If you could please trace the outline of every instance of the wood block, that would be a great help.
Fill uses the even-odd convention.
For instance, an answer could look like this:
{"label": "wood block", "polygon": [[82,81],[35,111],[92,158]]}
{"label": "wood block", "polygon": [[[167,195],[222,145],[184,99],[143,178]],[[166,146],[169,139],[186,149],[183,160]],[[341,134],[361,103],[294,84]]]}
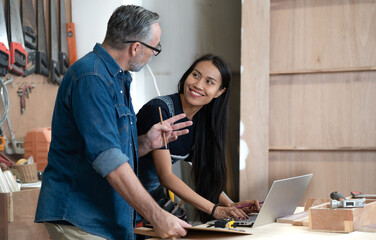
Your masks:
{"label": "wood block", "polygon": [[35,215],[37,202],[40,190],[39,188],[29,188],[27,189],[23,189],[19,192],[7,193],[0,193],[0,239],[3,240],[19,239],[38,240],[48,240],[49,236],[47,231],[43,224],[34,223],[34,219]]}
{"label": "wood block", "polygon": [[279,218],[275,221],[278,223],[289,223],[291,224],[295,221],[300,221],[300,220],[308,217],[308,213],[306,210],[305,212],[301,212],[287,216]]}
{"label": "wood block", "polygon": [[310,208],[314,206],[320,205],[324,203],[327,203],[331,201],[332,200],[328,198],[324,198],[318,199],[315,198],[311,199],[307,199],[304,206],[304,211],[308,211],[309,209]]}
{"label": "wood block", "polygon": [[369,225],[376,224],[376,201],[370,200],[366,200],[366,206],[362,208],[344,208],[330,209],[330,203],[327,203],[316,206],[309,209],[309,228],[312,230],[334,232],[350,232],[361,229],[364,226]]}

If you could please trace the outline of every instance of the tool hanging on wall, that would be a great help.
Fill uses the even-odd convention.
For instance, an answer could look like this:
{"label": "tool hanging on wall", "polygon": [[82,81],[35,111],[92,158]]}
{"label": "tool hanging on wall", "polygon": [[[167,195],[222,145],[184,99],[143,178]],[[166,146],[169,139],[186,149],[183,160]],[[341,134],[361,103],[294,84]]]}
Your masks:
{"label": "tool hanging on wall", "polygon": [[29,94],[33,91],[31,90],[36,87],[33,83],[31,84],[24,82],[18,89],[17,91],[18,95],[20,98],[20,104],[21,114],[23,114],[25,112],[26,108],[26,98],[29,98]]}
{"label": "tool hanging on wall", "polygon": [[7,32],[5,19],[5,15],[3,5],[3,1],[1,1],[0,6],[0,76],[6,76],[9,65],[9,48]]}
{"label": "tool hanging on wall", "polygon": [[10,64],[8,70],[13,73],[17,75],[23,75],[25,68],[27,64],[27,54],[25,50],[21,21],[19,8],[18,5],[18,0],[7,0],[7,12],[6,10],[7,16],[8,36],[10,44]]}
{"label": "tool hanging on wall", "polygon": [[70,22],[72,23],[67,23],[67,32],[68,42],[69,60],[69,64],[72,65],[77,59],[77,50],[76,43],[75,30],[74,23]]}
{"label": "tool hanging on wall", "polygon": [[36,66],[35,73],[40,74],[48,77],[49,75],[49,61],[47,55],[47,48],[46,31],[45,27],[44,8],[44,1],[42,0],[37,0],[37,29],[38,33],[37,34],[38,38],[37,43],[36,62]]}
{"label": "tool hanging on wall", "polygon": [[67,34],[66,17],[65,4],[65,0],[60,0],[60,49],[59,56],[60,70],[60,74],[63,76],[66,72],[69,66],[68,46]]}
{"label": "tool hanging on wall", "polygon": [[58,28],[56,12],[55,0],[50,0],[50,42],[51,47],[50,52],[51,50],[50,67],[50,82],[53,83],[60,84],[61,79],[60,78],[60,74],[59,55],[58,38],[58,34],[57,30]]}
{"label": "tool hanging on wall", "polygon": [[25,49],[27,53],[27,64],[24,72],[24,76],[27,76],[35,72],[36,53],[37,43],[37,30],[35,13],[32,0],[21,0],[22,20],[22,26],[24,37],[25,45]]}
{"label": "tool hanging on wall", "polygon": [[[0,78],[0,82],[1,90],[0,89],[1,98],[4,110],[2,118],[0,120],[0,130],[3,134],[3,136],[6,142],[4,150],[5,150],[5,153],[9,155],[14,154],[24,154],[25,152],[23,145],[24,147],[24,141],[22,140],[17,140],[12,130],[10,121],[8,113],[9,111],[9,101],[8,92],[6,86],[6,85],[10,83],[12,84],[13,83],[13,79],[8,79],[5,83],[2,78]],[[6,135],[4,129],[3,124],[6,119],[8,126],[8,128],[10,133],[11,139],[9,140],[6,139]]]}

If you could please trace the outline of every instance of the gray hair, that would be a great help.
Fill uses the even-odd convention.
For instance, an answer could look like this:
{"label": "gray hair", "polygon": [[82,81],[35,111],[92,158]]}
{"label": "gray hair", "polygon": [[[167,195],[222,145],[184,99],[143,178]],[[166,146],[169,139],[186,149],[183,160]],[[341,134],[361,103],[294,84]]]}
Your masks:
{"label": "gray hair", "polygon": [[107,26],[107,30],[105,38],[103,44],[106,44],[113,48],[118,49],[123,49],[125,46],[125,41],[138,41],[149,42],[152,38],[151,25],[159,21],[159,16],[157,13],[147,10],[140,6],[132,5],[124,5],[119,7],[114,11],[109,20]]}

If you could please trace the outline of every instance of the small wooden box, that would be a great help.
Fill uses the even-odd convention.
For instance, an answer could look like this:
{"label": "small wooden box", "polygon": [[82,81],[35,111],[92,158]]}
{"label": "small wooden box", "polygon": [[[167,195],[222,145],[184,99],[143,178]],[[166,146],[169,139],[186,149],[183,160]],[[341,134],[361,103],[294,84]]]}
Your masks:
{"label": "small wooden box", "polygon": [[39,188],[25,188],[18,192],[8,193],[0,193],[0,239],[3,240],[24,239],[33,240],[50,240],[49,235],[44,225],[35,223],[34,222],[35,215],[38,198],[40,190]]}
{"label": "small wooden box", "polygon": [[366,200],[366,206],[362,208],[344,208],[330,209],[330,203],[326,203],[316,206],[309,208],[309,226],[310,230],[322,231],[335,232],[350,232],[354,231],[359,230],[364,226],[376,224],[376,200]]}

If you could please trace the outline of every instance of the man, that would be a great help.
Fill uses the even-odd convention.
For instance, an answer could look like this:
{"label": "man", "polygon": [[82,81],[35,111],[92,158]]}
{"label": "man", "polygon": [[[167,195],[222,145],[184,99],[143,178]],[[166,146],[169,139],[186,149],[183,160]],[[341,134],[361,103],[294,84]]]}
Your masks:
{"label": "man", "polygon": [[48,165],[45,170],[35,218],[35,222],[44,222],[53,239],[133,239],[134,209],[147,219],[161,237],[177,237],[186,235],[184,227],[190,225],[161,209],[142,186],[134,172],[137,168],[137,157],[145,155],[152,150],[163,146],[162,131],[168,140],[175,140],[179,135],[186,134],[187,130],[178,130],[192,124],[192,122],[178,123],[171,126],[175,121],[182,119],[184,115],[176,116],[164,121],[164,125],[156,124],[144,136],[137,136],[136,117],[129,94],[131,77],[128,71],[139,71],[152,55],[157,55],[161,50],[160,43],[161,29],[158,23],[159,15],[137,6],[120,6],[112,15],[108,23],[106,36],[102,45],[97,44],[92,51],[71,66],[62,81],[57,95],[52,123],[52,138],[48,159]]}

